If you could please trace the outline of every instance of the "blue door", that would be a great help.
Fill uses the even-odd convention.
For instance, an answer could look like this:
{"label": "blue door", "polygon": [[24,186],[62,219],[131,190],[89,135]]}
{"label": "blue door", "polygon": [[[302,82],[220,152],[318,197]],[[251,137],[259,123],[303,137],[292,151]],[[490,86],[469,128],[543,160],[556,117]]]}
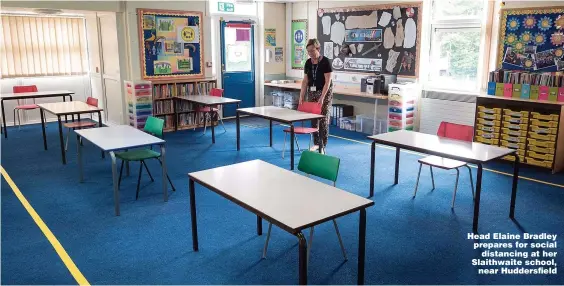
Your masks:
{"label": "blue door", "polygon": [[[221,40],[222,86],[224,90],[224,96],[228,98],[241,99],[240,107],[255,107],[255,72],[254,68],[255,64],[254,59],[254,28],[252,24],[248,22],[221,21]],[[223,117],[230,117],[236,115],[236,107],[233,105],[225,105],[223,109]]]}

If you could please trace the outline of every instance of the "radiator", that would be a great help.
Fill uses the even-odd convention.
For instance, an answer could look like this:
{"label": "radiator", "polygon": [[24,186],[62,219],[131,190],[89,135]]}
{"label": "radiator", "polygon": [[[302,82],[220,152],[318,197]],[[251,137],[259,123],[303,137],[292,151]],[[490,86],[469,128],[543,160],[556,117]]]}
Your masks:
{"label": "radiator", "polygon": [[436,134],[439,125],[442,121],[473,126],[474,125],[475,107],[475,103],[471,102],[450,101],[450,100],[426,98],[422,98],[420,101],[420,125],[419,129],[421,133]]}

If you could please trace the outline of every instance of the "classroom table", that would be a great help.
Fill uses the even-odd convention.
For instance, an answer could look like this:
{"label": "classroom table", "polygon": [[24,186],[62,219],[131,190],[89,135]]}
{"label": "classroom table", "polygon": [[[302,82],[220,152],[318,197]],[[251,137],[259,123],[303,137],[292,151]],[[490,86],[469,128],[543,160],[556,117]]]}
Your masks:
{"label": "classroom table", "polygon": [[73,100],[72,96],[74,92],[66,90],[58,90],[54,91],[29,92],[20,93],[0,94],[1,100],[0,98],[0,102],[2,113],[2,121],[5,139],[8,137],[7,126],[5,115],[4,101],[8,100],[31,99],[43,98],[58,97],[62,97],[64,102],[66,101],[66,97],[69,96],[71,101]]}
{"label": "classroom table", "polygon": [[78,101],[72,101],[70,102],[65,102],[49,103],[37,104],[40,108],[41,122],[42,126],[44,149],[47,150],[46,134],[45,129],[45,116],[44,112],[48,112],[52,114],[57,116],[59,132],[60,144],[63,164],[66,164],[66,154],[64,141],[63,130],[61,119],[61,116],[73,115],[73,122],[74,120],[74,115],[78,115],[78,121],[80,121],[80,114],[94,113],[98,113],[99,122],[99,126],[102,127],[102,119],[101,112],[103,109],[95,106],[89,105],[84,102]]}
{"label": "classroom table", "polygon": [[163,190],[164,202],[168,201],[166,172],[167,173],[165,157],[165,142],[164,140],[127,125],[119,125],[115,126],[76,130],[77,138],[78,162],[80,182],[83,182],[82,149],[81,139],[85,139],[94,144],[105,152],[109,152],[112,162],[112,169],[113,187],[115,211],[116,216],[120,216],[119,201],[118,177],[115,153],[117,151],[142,147],[146,147],[154,145],[160,145],[162,167],[163,185]]}
{"label": "classroom table", "polygon": [[375,205],[373,201],[320,182],[260,160],[254,160],[197,172],[189,173],[189,188],[193,246],[194,252],[199,250],[196,215],[195,182],[244,208],[257,216],[257,234],[262,236],[262,219],[266,220],[297,237],[299,244],[299,284],[307,284],[307,245],[303,230],[354,212],[360,211],[358,258],[358,271],[357,284],[364,284],[365,243],[366,231],[366,208]]}
{"label": "classroom table", "polygon": [[[212,138],[212,143],[215,144],[214,116],[214,112],[212,111],[212,107],[219,105],[236,104],[238,109],[240,104],[241,100],[222,97],[206,95],[190,95],[188,96],[182,96],[176,97],[178,100],[190,102],[204,107],[210,107],[209,116],[210,114],[211,121],[210,126],[211,124]],[[206,120],[204,120],[204,129],[206,125]]]}
{"label": "classroom table", "polygon": [[[290,125],[290,131],[291,135],[290,142],[290,150],[291,154],[290,159],[290,169],[294,170],[294,144],[295,138],[294,127],[294,123],[297,122],[312,120],[317,120],[319,125],[319,120],[324,118],[324,115],[308,113],[290,109],[272,106],[265,106],[261,107],[243,108],[237,110],[236,117],[237,135],[237,150],[240,151],[240,114],[244,114],[264,118],[269,120],[270,133],[270,146],[271,148],[273,143],[272,130],[272,120]],[[323,146],[319,146],[319,151],[321,154]]]}
{"label": "classroom table", "polygon": [[[372,140],[371,151],[370,192],[369,198],[374,195],[375,150],[376,144],[391,146],[396,148],[395,169],[394,184],[398,184],[399,178],[399,167],[400,149],[404,149],[427,154],[470,163],[477,165],[476,191],[474,201],[473,231],[477,233],[482,181],[483,163],[508,155],[516,153],[516,150],[512,149],[479,143],[448,139],[433,135],[421,133],[413,131],[400,130],[397,131],[367,137]],[[514,211],[517,187],[519,168],[519,157],[515,156],[512,190],[510,209],[510,218],[514,218]]]}

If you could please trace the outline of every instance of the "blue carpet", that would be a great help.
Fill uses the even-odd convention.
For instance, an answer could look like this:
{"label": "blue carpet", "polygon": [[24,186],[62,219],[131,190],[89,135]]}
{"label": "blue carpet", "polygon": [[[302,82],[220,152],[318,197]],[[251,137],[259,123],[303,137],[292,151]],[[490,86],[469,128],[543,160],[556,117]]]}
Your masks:
{"label": "blue carpet", "polygon": [[[275,126],[275,146],[268,148],[268,128],[242,128],[241,152],[235,152],[235,124],[226,121],[227,134],[219,127],[215,145],[211,144],[210,131],[203,137],[200,130],[167,133],[167,164],[170,176],[177,189],[165,204],[162,199],[161,179],[158,161],[148,162],[155,184],[144,173],[139,201],[134,199],[138,165],[132,164],[131,175],[123,180],[120,193],[121,217],[114,217],[110,161],[108,156],[101,160],[99,150],[86,141],[84,148],[85,183],[78,183],[75,141],[70,139],[68,165],[61,165],[57,129],[52,123],[47,130],[49,151],[43,151],[40,126],[25,126],[19,131],[11,129],[9,140],[2,139],[2,165],[63,246],[90,283],[96,284],[297,284],[297,239],[274,226],[267,260],[260,259],[265,236],[256,236],[255,215],[198,185],[196,190],[200,252],[192,252],[187,173],[258,158],[288,169],[289,158],[282,160],[283,126]],[[473,250],[473,241],[466,238],[471,229],[473,209],[468,173],[462,173],[454,212],[450,207],[454,182],[454,172],[435,171],[436,190],[431,192],[430,173],[423,171],[417,198],[411,199],[416,177],[418,155],[404,152],[401,157],[400,185],[392,186],[395,151],[377,147],[375,206],[367,210],[366,284],[562,284],[563,275],[479,275],[471,262],[483,249]],[[558,242],[563,243],[564,193],[562,188],[520,179],[515,222],[508,219],[511,177],[485,171],[480,216],[480,232],[537,233],[544,232],[558,234]],[[2,284],[76,284],[46,239],[27,214],[7,184],[2,182]],[[316,228],[309,268],[309,283],[314,284],[355,284],[357,275],[358,214],[337,219],[349,258],[349,262],[343,262],[337,238],[330,222]],[[337,187],[366,197],[369,187],[370,149],[368,145],[331,137],[327,152],[342,159]],[[525,168],[526,176],[564,183],[562,174],[552,175],[540,169]],[[363,135],[333,128],[332,133],[366,142]],[[490,167],[510,170],[508,165],[496,163]],[[300,146],[307,146],[308,136],[302,136]],[[556,263],[563,264],[562,256],[557,256]]]}

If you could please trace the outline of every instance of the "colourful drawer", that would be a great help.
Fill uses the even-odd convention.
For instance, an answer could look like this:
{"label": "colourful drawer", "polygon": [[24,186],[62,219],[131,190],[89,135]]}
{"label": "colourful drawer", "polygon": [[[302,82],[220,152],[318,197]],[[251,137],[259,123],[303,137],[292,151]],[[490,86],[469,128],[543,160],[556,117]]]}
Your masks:
{"label": "colourful drawer", "polygon": [[554,148],[546,148],[534,146],[529,145],[528,148],[528,150],[533,151],[538,153],[549,154],[554,154],[555,150]]}
{"label": "colourful drawer", "polygon": [[500,121],[498,120],[488,120],[480,118],[477,119],[477,120],[479,124],[485,125],[488,126],[494,126],[499,127],[500,125]]}
{"label": "colourful drawer", "polygon": [[502,146],[514,149],[519,149],[524,150],[525,148],[525,143],[518,143],[510,142],[505,140],[501,140],[501,146]]}
{"label": "colourful drawer", "polygon": [[556,139],[556,135],[544,135],[531,132],[529,133],[529,137],[536,139],[548,141],[553,141],[553,143]]}
{"label": "colourful drawer", "polygon": [[495,145],[497,146],[499,142],[499,139],[491,139],[480,137],[476,137],[476,141],[482,143],[491,145]]}
{"label": "colourful drawer", "polygon": [[499,139],[499,133],[491,133],[479,130],[477,130],[476,133],[479,136],[484,138],[493,139],[491,138]]}
{"label": "colourful drawer", "polygon": [[499,133],[500,127],[488,126],[481,124],[477,124],[476,126],[476,130],[480,130],[484,131],[491,132]]}
{"label": "colourful drawer", "polygon": [[536,146],[546,148],[554,148],[555,144],[554,142],[538,140],[534,139],[528,138],[528,142],[529,146]]}
{"label": "colourful drawer", "polygon": [[540,134],[551,134],[556,135],[558,130],[556,129],[558,128],[545,128],[533,125],[531,125],[530,128],[531,131]]}
{"label": "colourful drawer", "polygon": [[530,119],[531,125],[532,125],[544,127],[555,128],[558,126],[558,122],[556,121],[543,121],[536,119]]}
{"label": "colourful drawer", "polygon": [[529,116],[529,112],[527,111],[516,111],[509,109],[503,109],[503,114],[511,116],[516,117],[528,118]]}
{"label": "colourful drawer", "polygon": [[527,130],[527,124],[514,124],[507,122],[503,122],[503,127],[506,128],[518,130]]}
{"label": "colourful drawer", "polygon": [[482,106],[478,106],[478,111],[481,112],[491,114],[501,114],[501,108],[489,108]]}
{"label": "colourful drawer", "polygon": [[532,151],[527,151],[527,157],[529,157],[546,161],[551,161],[551,163],[554,159],[554,155],[552,154],[543,154]]}
{"label": "colourful drawer", "polygon": [[526,143],[526,137],[516,137],[510,136],[506,134],[503,134],[502,137],[502,139],[508,141],[508,142],[519,143]]}
{"label": "colourful drawer", "polygon": [[499,120],[501,117],[501,115],[497,114],[490,114],[482,112],[478,112],[478,117],[481,118],[491,120]]}
{"label": "colourful drawer", "polygon": [[[513,155],[507,155],[503,157],[502,158],[502,159],[510,161],[515,161],[515,156]],[[524,156],[519,155],[520,162],[524,162]]]}
{"label": "colourful drawer", "polygon": [[552,162],[549,161],[537,160],[533,158],[526,158],[526,163],[532,165],[548,168],[552,168]]}
{"label": "colourful drawer", "polygon": [[531,117],[535,119],[545,120],[554,121],[558,121],[559,117],[559,115],[557,114],[553,114],[547,115],[541,114],[537,112],[531,112]]}
{"label": "colourful drawer", "polygon": [[514,117],[508,115],[504,115],[503,118],[503,120],[504,122],[508,122],[514,124],[526,124],[528,120],[528,118],[524,118]]}
{"label": "colourful drawer", "polygon": [[507,134],[513,136],[525,136],[527,135],[527,131],[523,130],[514,130],[507,128],[502,128],[502,132],[503,134]]}

